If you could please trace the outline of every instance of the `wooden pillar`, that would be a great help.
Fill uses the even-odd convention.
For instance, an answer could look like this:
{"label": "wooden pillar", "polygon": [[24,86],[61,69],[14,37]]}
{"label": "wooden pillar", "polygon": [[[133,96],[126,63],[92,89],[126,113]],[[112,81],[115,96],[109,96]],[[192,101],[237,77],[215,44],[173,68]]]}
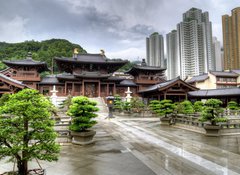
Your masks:
{"label": "wooden pillar", "polygon": [[74,97],[75,93],[75,83],[73,81],[72,86],[72,94]]}
{"label": "wooden pillar", "polygon": [[64,92],[66,96],[68,95],[67,92],[67,82],[65,82],[65,91]]}
{"label": "wooden pillar", "polygon": [[188,100],[188,96],[186,91],[185,94],[185,100]]}
{"label": "wooden pillar", "polygon": [[166,92],[164,92],[164,100],[166,100]]}
{"label": "wooden pillar", "polygon": [[113,94],[111,95],[115,95],[116,93],[116,84],[114,82],[113,90]]}
{"label": "wooden pillar", "polygon": [[107,94],[105,95],[109,96],[109,83],[107,83]]}
{"label": "wooden pillar", "polygon": [[98,97],[101,97],[101,82],[99,80],[98,85]]}
{"label": "wooden pillar", "polygon": [[85,96],[84,88],[85,90],[85,84],[83,83],[85,83],[83,79],[82,84],[82,95]]}

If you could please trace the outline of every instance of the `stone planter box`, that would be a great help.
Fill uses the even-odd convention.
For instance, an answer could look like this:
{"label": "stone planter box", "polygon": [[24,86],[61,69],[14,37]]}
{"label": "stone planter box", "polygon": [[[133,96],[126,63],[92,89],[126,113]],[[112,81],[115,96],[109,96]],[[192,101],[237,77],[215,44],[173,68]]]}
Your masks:
{"label": "stone planter box", "polygon": [[159,124],[164,125],[170,125],[171,118],[167,117],[164,117],[160,118],[161,123]]}
{"label": "stone planter box", "polygon": [[91,130],[84,132],[75,132],[71,131],[72,141],[73,144],[81,145],[85,145],[93,143],[93,137],[95,136],[96,132],[97,131]]}
{"label": "stone planter box", "polygon": [[221,127],[217,125],[210,125],[208,124],[204,126],[205,131],[206,129],[206,134],[204,135],[208,136],[212,136],[215,137],[219,136],[219,131]]}

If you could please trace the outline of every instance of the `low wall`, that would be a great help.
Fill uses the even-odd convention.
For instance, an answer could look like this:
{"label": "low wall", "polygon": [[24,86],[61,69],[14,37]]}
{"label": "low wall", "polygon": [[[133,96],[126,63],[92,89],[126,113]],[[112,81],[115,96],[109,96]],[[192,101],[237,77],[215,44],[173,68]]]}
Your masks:
{"label": "low wall", "polygon": [[[199,133],[206,133],[204,127],[206,124],[210,124],[207,122],[203,122],[199,121],[200,114],[186,115],[182,114],[178,114],[172,117],[172,125],[170,126],[183,129],[188,130]],[[221,127],[219,134],[223,136],[228,135],[240,135],[240,116],[227,116],[228,118],[228,122],[224,123],[218,123]]]}

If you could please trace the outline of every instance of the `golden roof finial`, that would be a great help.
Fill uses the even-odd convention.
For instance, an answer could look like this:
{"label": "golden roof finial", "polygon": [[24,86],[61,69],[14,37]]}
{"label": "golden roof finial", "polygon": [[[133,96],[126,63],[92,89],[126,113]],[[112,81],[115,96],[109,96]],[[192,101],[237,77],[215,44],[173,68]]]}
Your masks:
{"label": "golden roof finial", "polygon": [[105,56],[105,52],[102,48],[100,51],[101,53],[100,54],[104,56]]}
{"label": "golden roof finial", "polygon": [[79,52],[78,53],[78,48],[74,48],[74,54],[78,54]]}

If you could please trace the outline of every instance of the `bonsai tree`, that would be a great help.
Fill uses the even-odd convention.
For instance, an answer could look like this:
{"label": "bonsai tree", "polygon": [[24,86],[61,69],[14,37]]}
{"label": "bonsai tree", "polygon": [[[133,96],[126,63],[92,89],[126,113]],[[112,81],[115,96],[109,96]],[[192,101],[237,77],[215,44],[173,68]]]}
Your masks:
{"label": "bonsai tree", "polygon": [[231,102],[228,102],[227,108],[231,110],[238,110],[239,108],[238,103],[234,101],[229,101]]}
{"label": "bonsai tree", "polygon": [[118,110],[119,112],[123,110],[123,102],[120,96],[119,95],[115,95],[114,98],[114,104],[113,108],[114,110]]}
{"label": "bonsai tree", "polygon": [[152,102],[151,100],[149,104],[149,108],[153,113],[157,113],[157,109],[158,111],[160,107],[160,101],[158,100],[152,100]]}
{"label": "bonsai tree", "polygon": [[212,124],[210,125],[216,125],[217,122],[226,122],[228,118],[222,117],[220,115],[223,111],[222,107],[221,109],[222,101],[218,99],[210,99],[205,102],[205,106],[201,117],[199,120],[203,122],[208,121]]}
{"label": "bonsai tree", "polygon": [[72,116],[72,120],[71,124],[69,128],[71,131],[80,132],[86,132],[86,131],[97,123],[95,120],[91,120],[96,117],[97,117],[97,114],[93,113],[99,110],[96,106],[97,104],[97,103],[93,101],[90,101],[87,97],[83,96],[79,96],[77,97],[72,98],[72,104],[71,104],[67,113],[70,116]]}
{"label": "bonsai tree", "polygon": [[195,112],[202,112],[204,104],[202,101],[196,101],[193,106]]}
{"label": "bonsai tree", "polygon": [[138,97],[134,97],[132,98],[130,104],[131,102],[131,107],[134,113],[135,112],[141,112],[143,109],[145,105],[144,104]]}
{"label": "bonsai tree", "polygon": [[[23,175],[28,175],[28,162],[34,159],[44,160],[51,161],[56,161],[58,158],[58,154],[60,150],[60,146],[54,142],[58,134],[54,130],[54,121],[50,118],[51,116],[52,106],[49,100],[48,100],[42,95],[38,91],[30,89],[25,89],[15,94],[10,95],[6,102],[1,104],[0,109],[0,158],[9,157],[11,161],[16,160],[18,170],[18,174]],[[6,98],[3,95],[2,98]]]}
{"label": "bonsai tree", "polygon": [[168,117],[168,115],[173,113],[175,108],[175,106],[172,102],[172,100],[167,100],[168,99],[164,100],[161,100],[159,104],[159,108],[160,109],[156,110],[157,114],[161,116]]}
{"label": "bonsai tree", "polygon": [[194,113],[194,111],[193,106],[191,102],[187,100],[186,100],[182,102],[181,101],[182,109],[184,114],[190,114]]}
{"label": "bonsai tree", "polygon": [[175,107],[175,113],[183,114],[183,106],[180,102],[176,102],[174,103]]}
{"label": "bonsai tree", "polygon": [[131,103],[127,101],[126,101],[124,102],[123,103],[123,110],[127,112],[130,112],[132,107],[131,108]]}

